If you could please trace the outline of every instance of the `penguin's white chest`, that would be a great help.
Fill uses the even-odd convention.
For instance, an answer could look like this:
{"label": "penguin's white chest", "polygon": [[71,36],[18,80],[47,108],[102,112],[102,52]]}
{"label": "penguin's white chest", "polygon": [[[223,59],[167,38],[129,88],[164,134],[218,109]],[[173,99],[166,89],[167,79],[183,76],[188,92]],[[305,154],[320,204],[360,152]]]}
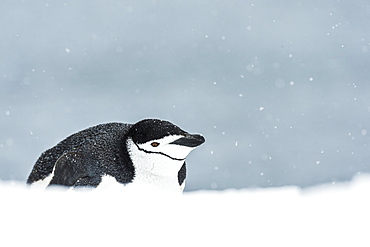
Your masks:
{"label": "penguin's white chest", "polygon": [[178,172],[183,164],[185,162],[177,161],[168,161],[168,157],[159,157],[162,155],[158,154],[154,155],[151,156],[159,156],[154,158],[149,161],[145,159],[145,163],[141,158],[137,156],[132,160],[135,168],[135,175],[131,185],[137,185],[141,187],[147,186],[156,189],[168,191],[181,192],[184,190],[179,184],[178,179]]}

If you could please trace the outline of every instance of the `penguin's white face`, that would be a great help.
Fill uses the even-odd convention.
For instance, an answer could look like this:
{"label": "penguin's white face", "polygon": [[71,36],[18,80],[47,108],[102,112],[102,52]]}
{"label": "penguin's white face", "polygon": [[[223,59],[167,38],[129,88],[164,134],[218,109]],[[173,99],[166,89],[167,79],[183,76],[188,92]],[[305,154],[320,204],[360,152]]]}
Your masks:
{"label": "penguin's white face", "polygon": [[178,179],[177,175],[181,167],[184,163],[186,157],[194,148],[174,144],[173,142],[184,136],[167,136],[160,139],[151,140],[145,143],[135,143],[131,138],[127,139],[127,146],[129,154],[135,168],[135,182],[144,182],[148,184],[157,184],[158,187],[179,188]]}
{"label": "penguin's white face", "polygon": [[167,136],[160,139],[152,140],[142,144],[136,144],[138,147],[142,152],[146,152],[148,154],[159,154],[167,157],[168,158],[175,160],[185,160],[186,156],[196,147],[192,147],[175,144],[174,142],[180,139],[185,137],[181,135],[170,135],[172,136]]}
{"label": "penguin's white face", "polygon": [[144,143],[136,143],[130,138],[127,139],[127,147],[136,172],[136,176],[142,176],[138,174],[147,174],[144,176],[174,176],[177,180],[177,174],[181,167],[184,163],[187,156],[191,151],[203,141],[195,138],[200,135],[169,135],[162,138],[150,140]]}

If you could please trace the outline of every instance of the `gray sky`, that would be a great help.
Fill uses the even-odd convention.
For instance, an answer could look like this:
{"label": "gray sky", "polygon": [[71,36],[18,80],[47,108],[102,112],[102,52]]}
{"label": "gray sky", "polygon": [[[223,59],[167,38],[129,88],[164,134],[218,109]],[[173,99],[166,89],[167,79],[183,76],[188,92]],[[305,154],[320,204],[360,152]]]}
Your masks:
{"label": "gray sky", "polygon": [[144,118],[160,118],[169,120],[190,132],[201,132],[207,139],[206,144],[193,152],[188,160],[187,190],[279,186],[293,184],[302,186],[346,180],[360,172],[369,172],[368,156],[370,103],[369,95],[370,36],[368,30],[370,23],[370,5],[365,1],[353,1],[349,3],[338,1],[150,1],[32,1],[4,0],[0,8],[0,174],[0,179],[25,180],[39,155],[70,134],[96,124],[115,121],[132,123]]}

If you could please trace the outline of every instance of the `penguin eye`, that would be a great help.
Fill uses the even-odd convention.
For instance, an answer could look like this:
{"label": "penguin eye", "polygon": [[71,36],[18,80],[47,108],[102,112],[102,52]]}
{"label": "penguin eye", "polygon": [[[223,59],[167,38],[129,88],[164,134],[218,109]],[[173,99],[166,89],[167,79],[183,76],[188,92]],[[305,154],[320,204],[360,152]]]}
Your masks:
{"label": "penguin eye", "polygon": [[151,146],[156,147],[157,147],[161,144],[157,142],[153,142],[152,141]]}

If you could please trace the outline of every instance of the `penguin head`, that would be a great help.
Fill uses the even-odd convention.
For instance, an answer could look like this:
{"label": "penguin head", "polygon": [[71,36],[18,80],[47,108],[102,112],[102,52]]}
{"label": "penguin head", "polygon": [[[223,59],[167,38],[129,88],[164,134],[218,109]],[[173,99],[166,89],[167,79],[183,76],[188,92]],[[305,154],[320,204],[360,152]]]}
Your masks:
{"label": "penguin head", "polygon": [[146,175],[143,176],[176,176],[181,167],[184,163],[187,156],[193,149],[205,142],[204,136],[197,134],[190,134],[170,122],[156,119],[145,119],[131,126],[127,134],[126,143],[129,154],[135,168],[136,176]]}
{"label": "penguin head", "polygon": [[137,146],[138,150],[144,153],[148,154],[148,158],[150,158],[152,154],[156,154],[161,155],[173,160],[185,160],[186,156],[195,148],[205,142],[204,136],[197,134],[190,134],[177,126],[167,121],[155,119],[146,119],[141,121],[140,121],[133,125],[128,132],[128,139],[131,139],[133,143]]}

